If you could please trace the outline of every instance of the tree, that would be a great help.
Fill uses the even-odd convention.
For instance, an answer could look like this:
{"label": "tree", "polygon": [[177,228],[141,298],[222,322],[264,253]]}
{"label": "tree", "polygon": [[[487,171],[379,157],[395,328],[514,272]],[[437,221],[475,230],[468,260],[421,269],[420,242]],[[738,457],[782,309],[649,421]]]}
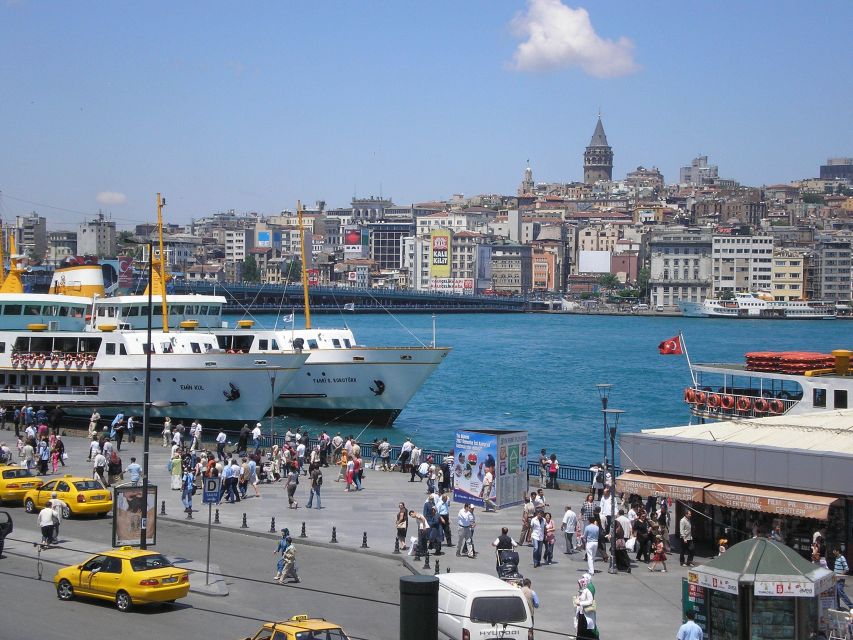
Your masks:
{"label": "tree", "polygon": [[647,267],[643,267],[638,272],[636,284],[639,290],[639,296],[643,298],[647,297],[648,293],[648,289],[650,278],[650,269]]}
{"label": "tree", "polygon": [[598,281],[600,286],[605,289],[610,290],[614,289],[620,286],[621,283],[616,275],[611,273],[601,275]]}
{"label": "tree", "polygon": [[259,269],[255,257],[252,255],[248,255],[243,262],[243,280],[250,282],[258,282],[260,279]]}

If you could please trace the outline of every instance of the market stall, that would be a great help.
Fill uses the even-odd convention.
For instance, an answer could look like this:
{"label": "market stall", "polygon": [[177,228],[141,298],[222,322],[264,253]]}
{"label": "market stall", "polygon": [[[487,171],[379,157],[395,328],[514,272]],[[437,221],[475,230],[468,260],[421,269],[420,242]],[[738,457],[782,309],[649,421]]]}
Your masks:
{"label": "market stall", "polygon": [[765,538],[754,538],[735,545],[726,552],[705,565],[691,569],[683,582],[682,601],[684,612],[692,608],[696,613],[696,622],[702,626],[708,640],[763,640],[770,638],[781,640],[805,640],[826,621],[826,611],[834,602],[834,577],[832,572],[809,562],[789,547]]}

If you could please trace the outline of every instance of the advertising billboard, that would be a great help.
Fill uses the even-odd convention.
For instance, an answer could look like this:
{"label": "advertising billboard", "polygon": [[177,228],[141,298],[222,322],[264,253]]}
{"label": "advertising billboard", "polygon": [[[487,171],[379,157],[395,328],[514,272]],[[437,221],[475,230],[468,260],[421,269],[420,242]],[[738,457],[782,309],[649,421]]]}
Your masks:
{"label": "advertising billboard", "polygon": [[430,232],[430,278],[449,278],[451,274],[451,231],[446,229],[435,229]]}
{"label": "advertising billboard", "polygon": [[130,288],[133,284],[133,258],[130,256],[120,256],[118,259],[119,266],[118,281],[119,287],[124,288]]}
{"label": "advertising billboard", "polygon": [[306,272],[309,286],[318,286],[320,281],[320,273],[319,269],[307,269]]}
{"label": "advertising billboard", "polygon": [[148,545],[156,545],[157,487],[153,485],[148,485],[147,515],[143,513],[144,500],[141,486],[122,485],[114,488],[112,543],[114,547],[129,545],[139,545],[143,517],[147,517],[146,525],[146,539]]}
{"label": "advertising billboard", "polygon": [[478,245],[476,255],[476,279],[475,288],[480,291],[491,288],[492,282],[492,247],[488,245]]}
{"label": "advertising billboard", "polygon": [[474,278],[432,278],[429,283],[429,290],[445,293],[460,294],[474,294]]}
{"label": "advertising billboard", "polygon": [[271,235],[271,231],[258,231],[257,236],[256,247],[272,247]]}
{"label": "advertising billboard", "polygon": [[497,509],[520,504],[527,492],[527,431],[460,430],[455,433],[454,460],[452,471],[454,478],[454,501],[471,504],[481,507],[485,506],[483,481],[487,472],[491,472],[494,479],[489,498],[494,502]]}
{"label": "advertising billboard", "polygon": [[368,229],[356,226],[351,226],[344,229],[342,233],[344,252],[347,257],[364,257],[368,255],[369,233]]}

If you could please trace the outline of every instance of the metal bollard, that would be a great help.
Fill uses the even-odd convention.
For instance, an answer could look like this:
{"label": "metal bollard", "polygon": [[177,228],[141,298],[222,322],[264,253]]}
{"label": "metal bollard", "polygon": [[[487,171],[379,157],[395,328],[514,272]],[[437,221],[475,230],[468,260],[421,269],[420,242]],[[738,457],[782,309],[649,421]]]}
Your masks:
{"label": "metal bollard", "polygon": [[333,543],[338,543],[337,537],[336,534],[336,528],[337,527],[333,526],[332,531],[332,536],[330,542]]}
{"label": "metal bollard", "polygon": [[431,569],[430,562],[429,547],[426,548],[426,553],[424,557],[424,562],[423,569],[427,570]]}
{"label": "metal bollard", "polygon": [[247,516],[246,513],[243,513],[242,516],[242,521],[241,528],[248,528],[247,520]]}
{"label": "metal bollard", "polygon": [[160,515],[166,515],[166,509],[165,500],[164,500],[162,501],[161,502],[161,506]]}
{"label": "metal bollard", "polygon": [[214,524],[220,524],[219,508],[218,510],[218,507],[215,511]]}
{"label": "metal bollard", "polygon": [[435,562],[434,575],[439,575],[440,571],[440,562],[437,558]]}
{"label": "metal bollard", "polygon": [[301,538],[307,538],[306,527],[306,523],[302,522],[300,537]]}
{"label": "metal bollard", "polygon": [[399,538],[395,537],[394,542],[394,547],[393,554],[395,554],[399,555],[400,551]]}
{"label": "metal bollard", "polygon": [[363,533],[363,539],[362,541],[361,548],[369,548],[367,542],[367,535],[366,531],[364,532]]}
{"label": "metal bollard", "polygon": [[269,532],[271,533],[275,533],[276,531],[275,517],[272,517],[271,519],[271,523]]}
{"label": "metal bollard", "polygon": [[450,567],[447,567],[446,569],[446,573],[450,573],[451,571]]}

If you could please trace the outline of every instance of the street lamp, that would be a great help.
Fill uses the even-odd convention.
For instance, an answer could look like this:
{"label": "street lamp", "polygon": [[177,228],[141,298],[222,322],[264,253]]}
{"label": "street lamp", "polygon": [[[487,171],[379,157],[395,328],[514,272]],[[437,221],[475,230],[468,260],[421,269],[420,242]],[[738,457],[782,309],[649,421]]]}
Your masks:
{"label": "street lamp", "polygon": [[275,388],[276,372],[274,369],[270,370],[268,369],[267,373],[270,378],[271,392],[270,422],[270,449],[272,448],[274,441],[274,420]]}
{"label": "street lamp", "polygon": [[[148,489],[149,455],[149,417],[151,401],[151,362],[152,340],[153,284],[153,244],[148,242],[148,269],[149,275],[147,309],[146,360],[145,383],[145,395],[143,409],[143,426],[142,430],[143,444],[143,461],[142,478],[143,512],[141,520],[140,537],[140,548],[144,550],[147,546]],[[161,196],[158,194],[158,205]]]}
{"label": "street lamp", "polygon": [[604,422],[603,427],[603,451],[604,471],[606,474],[607,466],[607,430],[608,432],[607,416],[608,398],[613,386],[612,384],[600,383],[596,385],[601,400],[603,417]]}
{"label": "street lamp", "polygon": [[611,541],[610,565],[607,571],[612,574],[618,573],[615,560],[616,544],[616,516],[615,505],[616,485],[615,462],[615,441],[618,424],[621,415],[625,411],[617,409],[604,409],[605,421],[609,413],[612,421],[609,430],[611,449],[612,469],[610,493],[611,505],[611,523],[610,527]]}

